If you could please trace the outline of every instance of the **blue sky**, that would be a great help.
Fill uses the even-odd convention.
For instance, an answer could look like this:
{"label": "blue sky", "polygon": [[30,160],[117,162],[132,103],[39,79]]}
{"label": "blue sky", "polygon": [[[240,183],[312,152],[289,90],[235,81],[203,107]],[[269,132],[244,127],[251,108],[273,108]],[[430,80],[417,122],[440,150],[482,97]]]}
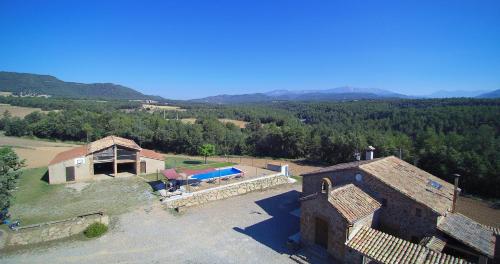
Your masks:
{"label": "blue sky", "polygon": [[491,90],[500,88],[500,1],[320,1],[268,0],[192,1],[188,0],[168,1],[0,1],[0,70],[49,74],[66,81],[87,82],[113,82],[128,86],[149,94],[157,94],[168,98],[185,99],[225,93],[232,94],[268,91],[278,89],[325,89],[347,85],[358,87],[374,87],[409,94],[426,94],[438,90]]}

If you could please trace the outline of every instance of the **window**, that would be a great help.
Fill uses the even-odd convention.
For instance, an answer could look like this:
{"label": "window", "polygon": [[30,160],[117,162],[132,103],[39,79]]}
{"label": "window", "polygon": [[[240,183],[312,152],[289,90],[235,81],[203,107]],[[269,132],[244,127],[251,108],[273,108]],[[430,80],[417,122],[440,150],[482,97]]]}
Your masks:
{"label": "window", "polygon": [[322,182],[321,191],[321,193],[327,193],[328,189],[328,185],[324,182]]}
{"label": "window", "polygon": [[415,216],[417,217],[421,217],[422,216],[422,212],[420,208],[416,208],[415,211]]}
{"label": "window", "polygon": [[328,193],[331,188],[332,185],[330,180],[327,178],[323,178],[322,180],[321,189],[321,193],[325,194]]}
{"label": "window", "polygon": [[386,207],[387,205],[387,199],[386,198],[382,198],[381,201],[381,205],[382,207]]}
{"label": "window", "polygon": [[358,173],[355,175],[355,180],[358,182],[362,182],[363,178],[362,174]]}

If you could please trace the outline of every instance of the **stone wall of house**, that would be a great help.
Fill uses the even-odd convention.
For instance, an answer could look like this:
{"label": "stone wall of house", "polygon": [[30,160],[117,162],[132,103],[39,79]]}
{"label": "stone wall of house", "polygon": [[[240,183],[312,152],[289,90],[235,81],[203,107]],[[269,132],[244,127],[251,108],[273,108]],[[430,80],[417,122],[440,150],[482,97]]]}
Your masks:
{"label": "stone wall of house", "polygon": [[20,246],[44,242],[51,241],[64,238],[81,233],[91,224],[98,222],[109,225],[109,216],[97,213],[95,214],[87,215],[59,221],[49,222],[41,224],[22,227],[15,231],[10,231],[4,232],[4,247]]}
{"label": "stone wall of house", "polygon": [[381,210],[376,210],[375,212],[368,215],[360,219],[353,223],[351,227],[349,227],[348,234],[348,239],[352,238],[355,233],[360,230],[363,226],[368,227],[374,227],[378,225],[378,219],[379,211]]}
{"label": "stone wall of house", "polygon": [[[396,190],[388,186],[376,178],[366,173],[363,176],[363,182],[358,184],[363,190],[374,197],[381,202],[385,199],[386,203],[379,211],[379,229],[395,236],[418,243],[423,237],[432,235],[436,233],[436,227],[439,214],[433,211],[428,207],[419,203]],[[420,209],[420,215],[417,214],[417,209]]]}
{"label": "stone wall of house", "polygon": [[319,194],[314,198],[303,201],[301,205],[301,214],[300,223],[301,241],[304,246],[311,246],[316,244],[315,238],[316,226],[316,218],[322,219],[328,223],[328,235],[327,252],[335,259],[342,263],[346,249],[345,245],[348,228],[348,223],[332,206],[327,199],[326,194]]}
{"label": "stone wall of house", "polygon": [[[349,169],[306,176],[303,179],[303,196],[321,191],[321,183],[323,178],[329,178],[332,183],[333,188],[350,183],[354,184],[380,202],[386,201],[386,205],[379,210],[377,227],[383,231],[407,240],[415,239],[419,240],[425,236],[434,234],[436,230],[437,219],[439,215],[426,206],[404,195],[400,192],[386,185],[375,177],[356,168]],[[358,173],[362,175],[362,181],[356,181],[354,176]],[[417,216],[417,207],[420,211],[420,216]]]}
{"label": "stone wall of house", "polygon": [[261,190],[283,184],[289,183],[289,178],[281,174],[275,174],[248,180],[225,185],[191,193],[167,199],[163,201],[167,208],[173,208],[180,209],[191,206],[203,204],[212,201],[219,200],[254,191]]}

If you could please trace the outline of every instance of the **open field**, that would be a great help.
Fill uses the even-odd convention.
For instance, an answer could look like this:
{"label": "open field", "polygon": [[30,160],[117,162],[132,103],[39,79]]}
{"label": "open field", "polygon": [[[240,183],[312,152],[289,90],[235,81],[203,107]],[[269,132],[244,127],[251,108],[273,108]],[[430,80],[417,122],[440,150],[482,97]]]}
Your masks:
{"label": "open field", "polygon": [[204,158],[200,159],[192,158],[185,156],[167,155],[165,162],[166,168],[179,168],[193,169],[200,170],[210,168],[217,168],[229,166],[233,165],[235,163],[227,162],[218,162],[207,160],[207,164],[204,163]]}
{"label": "open field", "polygon": [[[300,175],[304,173],[314,171],[322,168],[322,166],[318,166],[306,164],[300,160],[286,160],[284,159],[280,160],[269,158],[257,158],[245,156],[229,156],[225,157],[217,156],[212,157],[208,157],[207,160],[213,162],[230,162],[244,165],[253,166],[261,168],[265,168],[268,163],[276,163],[289,164],[290,172],[294,175]],[[194,160],[203,161],[204,157],[200,156],[190,156],[184,155],[168,154],[166,158],[174,159],[172,158],[180,159],[184,159],[188,160],[190,159]]]}
{"label": "open field", "polygon": [[457,203],[457,211],[467,216],[472,219],[477,221],[482,224],[500,228],[500,209],[493,209],[490,203],[476,199],[471,198],[467,197],[459,196]]}
{"label": "open field", "polygon": [[113,215],[122,214],[134,207],[147,204],[153,200],[150,186],[140,178],[136,177],[121,178],[68,184],[50,185],[42,179],[48,171],[44,168],[31,169],[24,170],[19,182],[18,187],[14,192],[14,199],[10,210],[13,219],[20,219],[22,224],[25,225],[55,220],[65,219],[79,215],[99,211],[103,211],[108,214]]}
{"label": "open field", "polygon": [[220,122],[225,123],[232,123],[234,124],[240,128],[245,128],[248,123],[248,122],[238,120],[230,119],[218,119]]}
{"label": "open field", "polygon": [[147,104],[143,104],[142,107],[144,109],[152,110],[153,111],[158,110],[175,111],[186,111],[186,109],[183,109],[179,107],[175,106],[161,105]]}
{"label": "open field", "polygon": [[[246,124],[248,124],[248,122],[238,120],[230,119],[218,119],[220,122],[225,123],[232,123],[236,125],[237,127],[241,128],[245,128]],[[193,124],[196,122],[196,118],[184,118],[180,120],[182,121],[181,122],[188,124]]]}
{"label": "open field", "polygon": [[71,144],[58,142],[54,142],[31,139],[22,138],[16,137],[10,137],[0,134],[0,146],[10,146],[21,158],[26,160],[27,168],[32,168],[43,167],[47,166],[50,161],[59,153],[74,147],[77,145]]}
{"label": "open field", "polygon": [[9,111],[12,116],[16,117],[20,117],[22,118],[31,113],[37,111],[45,113],[47,113],[50,111],[44,111],[40,108],[22,107],[18,106],[14,106],[7,104],[0,104],[0,114],[2,114],[6,111]]}
{"label": "open field", "polygon": [[16,251],[0,253],[0,263],[99,263],[220,263],[224,264],[235,263],[296,263],[288,257],[291,252],[286,247],[287,237],[299,231],[299,219],[289,214],[300,205],[297,200],[299,185],[285,185],[276,188],[247,194],[193,208],[180,214],[171,213],[155,203],[114,218],[111,230],[99,239],[66,241],[32,247]]}

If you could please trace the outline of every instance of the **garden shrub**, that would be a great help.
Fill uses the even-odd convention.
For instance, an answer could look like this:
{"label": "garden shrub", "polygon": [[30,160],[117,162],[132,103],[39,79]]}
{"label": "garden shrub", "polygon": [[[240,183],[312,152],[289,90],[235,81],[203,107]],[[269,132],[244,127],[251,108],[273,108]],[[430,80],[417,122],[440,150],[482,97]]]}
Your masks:
{"label": "garden shrub", "polygon": [[98,237],[102,235],[107,232],[108,228],[108,226],[99,222],[97,222],[88,226],[84,231],[84,235],[89,238]]}

